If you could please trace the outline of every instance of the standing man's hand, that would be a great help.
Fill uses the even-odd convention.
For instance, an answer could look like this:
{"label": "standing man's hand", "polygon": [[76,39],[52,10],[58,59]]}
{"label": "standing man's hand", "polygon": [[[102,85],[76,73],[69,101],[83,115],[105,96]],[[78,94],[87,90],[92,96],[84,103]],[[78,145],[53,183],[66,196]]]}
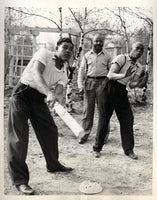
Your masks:
{"label": "standing man's hand", "polygon": [[130,76],[135,72],[134,67],[132,64],[127,70],[125,74],[125,77],[129,77]]}

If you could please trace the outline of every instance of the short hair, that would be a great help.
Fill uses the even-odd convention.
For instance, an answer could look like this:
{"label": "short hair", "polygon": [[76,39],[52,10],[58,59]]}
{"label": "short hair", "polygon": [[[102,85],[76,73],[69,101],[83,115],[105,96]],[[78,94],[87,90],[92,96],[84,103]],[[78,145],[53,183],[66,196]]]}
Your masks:
{"label": "short hair", "polygon": [[104,40],[102,41],[105,41],[105,35],[103,33],[97,32],[99,33],[94,34],[92,38],[92,45],[94,40],[96,37],[100,37]]}
{"label": "short hair", "polygon": [[144,44],[141,42],[134,42],[132,45],[132,49],[136,47],[137,46],[141,46],[139,47],[143,48],[144,51]]}
{"label": "short hair", "polygon": [[61,44],[65,42],[70,43],[74,46],[74,45],[71,39],[67,37],[63,37],[65,38],[60,38],[57,43],[57,47],[61,45]]}

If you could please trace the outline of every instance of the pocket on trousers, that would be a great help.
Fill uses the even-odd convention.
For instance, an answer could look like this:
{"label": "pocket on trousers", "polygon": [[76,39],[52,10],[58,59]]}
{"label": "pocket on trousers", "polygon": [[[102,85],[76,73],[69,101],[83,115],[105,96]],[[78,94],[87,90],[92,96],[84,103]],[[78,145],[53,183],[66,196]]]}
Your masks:
{"label": "pocket on trousers", "polygon": [[85,90],[88,91],[92,90],[92,81],[89,79],[87,79],[85,83]]}
{"label": "pocket on trousers", "polygon": [[11,96],[10,99],[10,105],[14,111],[15,112],[20,112],[24,110],[25,106],[25,102],[22,101],[20,97],[15,95],[16,96]]}

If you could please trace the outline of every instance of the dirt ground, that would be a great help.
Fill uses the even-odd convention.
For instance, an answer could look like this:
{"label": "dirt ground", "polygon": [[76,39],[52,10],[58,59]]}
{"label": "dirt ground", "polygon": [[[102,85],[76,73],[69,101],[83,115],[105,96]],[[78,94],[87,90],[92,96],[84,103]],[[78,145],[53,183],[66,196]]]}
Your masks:
{"label": "dirt ground", "polygon": [[[121,144],[119,129],[119,124],[115,115],[112,116],[111,123],[111,128],[108,143],[104,145],[100,158],[95,158],[92,154],[92,147],[94,143],[97,123],[97,109],[95,113],[94,127],[87,143],[82,145],[78,144],[78,140],[71,131],[58,116],[54,116],[54,119],[59,129],[59,149],[60,155],[59,160],[67,166],[73,167],[75,169],[70,173],[64,173],[60,172],[56,173],[47,173],[45,165],[45,161],[38,142],[30,124],[30,128],[29,149],[27,159],[27,161],[30,173],[30,180],[29,184],[35,189],[37,195],[83,195],[78,188],[82,182],[88,180],[95,181],[101,184],[103,191],[98,195],[152,195],[152,154],[153,146],[152,142],[153,130],[153,114],[152,112],[153,108],[151,101],[147,106],[134,106],[133,108],[135,119],[134,127],[135,143],[135,153],[139,156],[139,160],[133,160],[124,155]],[[17,195],[19,194],[14,187],[12,187],[11,181],[8,172],[6,160],[7,155],[6,152],[6,142],[8,106],[8,101],[10,92],[5,92],[5,99],[4,106],[5,104],[4,123],[5,158],[4,169],[4,194],[9,195]],[[78,100],[74,102],[74,107],[78,113],[72,113],[73,117],[81,124],[81,115],[83,108],[83,102]]]}

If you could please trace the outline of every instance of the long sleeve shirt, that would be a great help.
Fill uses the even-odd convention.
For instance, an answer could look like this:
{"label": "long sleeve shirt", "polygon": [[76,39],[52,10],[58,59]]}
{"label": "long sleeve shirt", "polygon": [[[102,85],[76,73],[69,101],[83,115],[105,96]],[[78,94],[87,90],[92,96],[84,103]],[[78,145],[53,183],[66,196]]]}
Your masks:
{"label": "long sleeve shirt", "polygon": [[110,65],[111,59],[111,58],[107,52],[106,51],[102,51],[98,54],[97,54],[92,50],[91,50],[85,54],[82,59],[78,74],[78,78],[77,82],[78,84],[78,88],[82,88],[84,87],[84,83],[86,76],[95,77],[106,76],[108,73]]}

